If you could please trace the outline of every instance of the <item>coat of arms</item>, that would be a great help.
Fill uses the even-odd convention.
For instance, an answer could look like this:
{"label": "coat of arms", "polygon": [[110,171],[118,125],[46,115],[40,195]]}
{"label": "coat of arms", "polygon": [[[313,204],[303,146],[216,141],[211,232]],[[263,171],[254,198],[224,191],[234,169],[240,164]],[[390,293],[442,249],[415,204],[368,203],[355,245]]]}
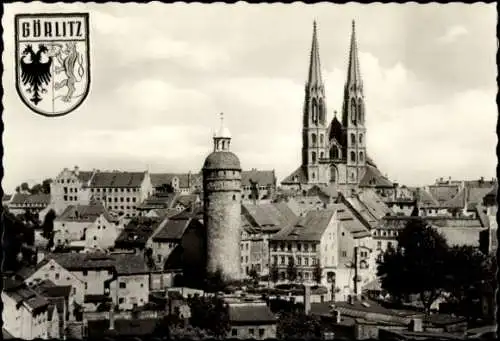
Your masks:
{"label": "coat of arms", "polygon": [[90,82],[89,33],[89,18],[87,13],[62,13],[60,14],[21,14],[15,16],[16,42],[16,85],[18,93],[25,104],[36,113],[47,116],[62,116],[76,109],[84,100],[88,94]]}

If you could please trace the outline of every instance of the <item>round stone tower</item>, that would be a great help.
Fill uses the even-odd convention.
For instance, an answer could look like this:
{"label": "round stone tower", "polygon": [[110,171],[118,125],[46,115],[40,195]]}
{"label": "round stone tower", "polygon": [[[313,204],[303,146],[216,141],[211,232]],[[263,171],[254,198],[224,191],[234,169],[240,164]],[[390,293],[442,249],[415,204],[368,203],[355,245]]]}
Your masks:
{"label": "round stone tower", "polygon": [[220,272],[224,280],[241,279],[240,239],[241,219],[241,168],[239,158],[230,151],[231,136],[229,131],[223,124],[223,114],[221,114],[221,125],[219,131],[213,136],[214,150],[206,159],[202,170],[203,174],[204,220],[207,231],[207,273]]}

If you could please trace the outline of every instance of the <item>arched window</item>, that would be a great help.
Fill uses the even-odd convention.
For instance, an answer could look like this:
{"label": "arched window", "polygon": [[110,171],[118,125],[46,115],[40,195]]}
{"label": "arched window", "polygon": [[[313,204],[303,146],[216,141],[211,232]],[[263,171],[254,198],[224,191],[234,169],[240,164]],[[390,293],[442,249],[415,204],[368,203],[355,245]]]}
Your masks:
{"label": "arched window", "polygon": [[339,158],[339,152],[337,147],[335,146],[333,146],[330,150],[330,159],[334,160]]}
{"label": "arched window", "polygon": [[352,162],[355,162],[356,160],[356,155],[354,151],[351,151],[350,156]]}
{"label": "arched window", "polygon": [[352,99],[351,102],[351,119],[352,123],[356,123],[357,116],[356,111],[356,103],[354,99]]}
{"label": "arched window", "polygon": [[315,173],[313,171],[312,175],[312,179],[315,179]]}
{"label": "arched window", "polygon": [[323,145],[324,141],[324,135],[322,134],[320,134],[320,144]]}
{"label": "arched window", "polygon": [[319,109],[318,107],[319,114],[319,118],[320,122],[323,122],[324,120],[324,111],[323,102],[320,98],[319,103]]}
{"label": "arched window", "polygon": [[320,159],[324,159],[324,152],[321,152],[320,155]]}
{"label": "arched window", "polygon": [[364,154],[365,153],[361,152],[359,154],[359,159],[362,163],[364,160]]}
{"label": "arched window", "polygon": [[360,134],[359,137],[359,143],[362,144],[363,142],[363,134]]}
{"label": "arched window", "polygon": [[335,183],[337,178],[337,169],[333,166],[331,167],[330,168],[330,182]]}
{"label": "arched window", "polygon": [[233,201],[237,200],[236,199],[236,195],[233,195]]}
{"label": "arched window", "polygon": [[351,144],[354,145],[356,144],[356,138],[355,134],[351,134]]}
{"label": "arched window", "polygon": [[313,123],[317,123],[318,119],[318,112],[317,103],[315,99],[313,99],[312,104],[312,121]]}
{"label": "arched window", "polygon": [[316,147],[317,141],[316,133],[315,135],[314,132],[311,136],[312,144],[312,146]]}
{"label": "arched window", "polygon": [[311,156],[312,154],[312,163],[315,164],[316,162],[316,152],[312,152]]}
{"label": "arched window", "polygon": [[364,118],[364,114],[363,105],[361,101],[358,105],[358,113],[357,111],[358,121],[361,123],[363,123]]}

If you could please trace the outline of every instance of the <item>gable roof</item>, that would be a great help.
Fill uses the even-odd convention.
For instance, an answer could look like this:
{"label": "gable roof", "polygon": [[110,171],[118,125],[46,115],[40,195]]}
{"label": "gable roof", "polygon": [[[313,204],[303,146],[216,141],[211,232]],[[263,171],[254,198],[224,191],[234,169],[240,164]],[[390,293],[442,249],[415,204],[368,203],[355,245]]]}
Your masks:
{"label": "gable roof", "polygon": [[242,204],[242,212],[251,225],[258,228],[263,231],[275,231],[279,230],[284,226],[294,223],[298,219],[294,212],[290,209],[286,203],[276,203],[264,204]]}
{"label": "gable roof", "polygon": [[171,184],[175,176],[179,179],[179,188],[188,188],[196,183],[201,181],[202,176],[201,174],[183,173],[151,173],[150,176],[153,187],[159,187],[167,184]]}
{"label": "gable roof", "polygon": [[110,215],[106,209],[100,202],[96,202],[89,205],[71,205],[66,208],[60,216],[55,219],[56,221],[67,222],[93,222],[102,215],[110,222],[114,220]]}
{"label": "gable roof", "polygon": [[43,205],[48,205],[50,202],[50,194],[32,194],[16,193],[11,199],[11,200],[9,204],[12,205],[36,205],[34,204]]}
{"label": "gable roof", "polygon": [[359,183],[359,187],[366,187],[387,188],[393,188],[394,186],[391,181],[386,178],[377,168],[369,164],[365,165],[365,172],[362,178]]}
{"label": "gable roof", "polygon": [[241,176],[241,183],[242,187],[247,186],[251,186],[251,181],[256,182],[260,186],[276,186],[276,178],[274,170],[261,170],[253,169],[249,171],[242,171]]}
{"label": "gable roof", "polygon": [[269,308],[265,303],[257,304],[253,303],[243,304],[235,303],[237,304],[229,304],[229,321],[233,323],[257,323],[255,322],[264,323],[276,323],[276,317],[272,313]]}
{"label": "gable roof", "polygon": [[173,203],[175,199],[178,195],[177,193],[170,193],[158,192],[146,198],[138,207],[138,210],[159,209],[164,209],[171,208]]}
{"label": "gable roof", "polygon": [[337,216],[341,226],[355,238],[360,238],[372,235],[371,234],[365,225],[352,213],[350,209],[343,204],[336,204]]}
{"label": "gable roof", "polygon": [[161,222],[161,220],[152,218],[148,219],[142,218],[137,218],[131,220],[125,227],[123,231],[119,235],[115,241],[115,248],[139,247],[140,248],[145,246],[148,239],[149,239]]}
{"label": "gable roof", "polygon": [[166,221],[158,232],[153,236],[152,240],[156,242],[167,241],[177,241],[181,239],[192,220],[190,217],[175,216],[170,218],[166,218]]}
{"label": "gable roof", "polygon": [[296,184],[303,183],[307,183],[307,179],[306,175],[302,166],[299,166],[297,169],[284,179],[281,183],[285,185]]}
{"label": "gable roof", "polygon": [[147,172],[123,172],[115,171],[111,172],[105,171],[106,172],[96,171],[90,180],[89,187],[100,188],[118,187],[119,188],[136,188],[141,186],[145,178]]}
{"label": "gable roof", "polygon": [[31,288],[41,295],[47,297],[63,297],[68,298],[70,294],[72,289],[72,285],[63,286],[59,286],[49,280],[43,280],[43,281],[36,283]]}
{"label": "gable roof", "polygon": [[183,268],[183,249],[181,245],[177,245],[170,253],[165,261],[164,265],[163,270],[182,270]]}
{"label": "gable roof", "polygon": [[437,200],[438,203],[442,204],[446,202],[451,200],[453,198],[459,193],[460,189],[458,185],[454,184],[440,184],[438,185],[430,185],[429,187],[429,191],[433,198]]}
{"label": "gable roof", "polygon": [[276,240],[286,240],[309,241],[320,241],[323,234],[335,214],[335,209],[327,209],[323,210],[318,210],[310,211],[295,223],[287,226],[272,236],[271,239]]}

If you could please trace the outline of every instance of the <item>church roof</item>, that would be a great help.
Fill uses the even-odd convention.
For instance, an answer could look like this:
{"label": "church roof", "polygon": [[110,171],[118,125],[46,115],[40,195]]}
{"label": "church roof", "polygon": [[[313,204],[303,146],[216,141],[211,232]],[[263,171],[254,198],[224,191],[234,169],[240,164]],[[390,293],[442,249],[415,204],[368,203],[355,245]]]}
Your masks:
{"label": "church roof", "polygon": [[337,141],[341,146],[345,146],[346,136],[342,128],[342,124],[341,123],[338,119],[336,115],[335,115],[330,124],[328,128],[328,135],[329,141]]}
{"label": "church roof", "polygon": [[216,151],[218,152],[213,152],[209,155],[207,157],[204,164],[203,169],[210,170],[226,169],[233,170],[241,170],[241,167],[239,159],[234,153],[226,151]]}
{"label": "church roof", "polygon": [[352,24],[352,30],[350,47],[349,58],[348,69],[347,80],[346,84],[355,84],[362,85],[362,81],[361,76],[358,56],[358,52],[356,39],[355,28],[355,23],[353,19]]}
{"label": "church roof", "polygon": [[322,85],[321,69],[319,53],[319,45],[317,39],[317,30],[316,21],[313,24],[313,34],[311,50],[310,59],[308,79],[308,83],[310,86],[315,85]]}

